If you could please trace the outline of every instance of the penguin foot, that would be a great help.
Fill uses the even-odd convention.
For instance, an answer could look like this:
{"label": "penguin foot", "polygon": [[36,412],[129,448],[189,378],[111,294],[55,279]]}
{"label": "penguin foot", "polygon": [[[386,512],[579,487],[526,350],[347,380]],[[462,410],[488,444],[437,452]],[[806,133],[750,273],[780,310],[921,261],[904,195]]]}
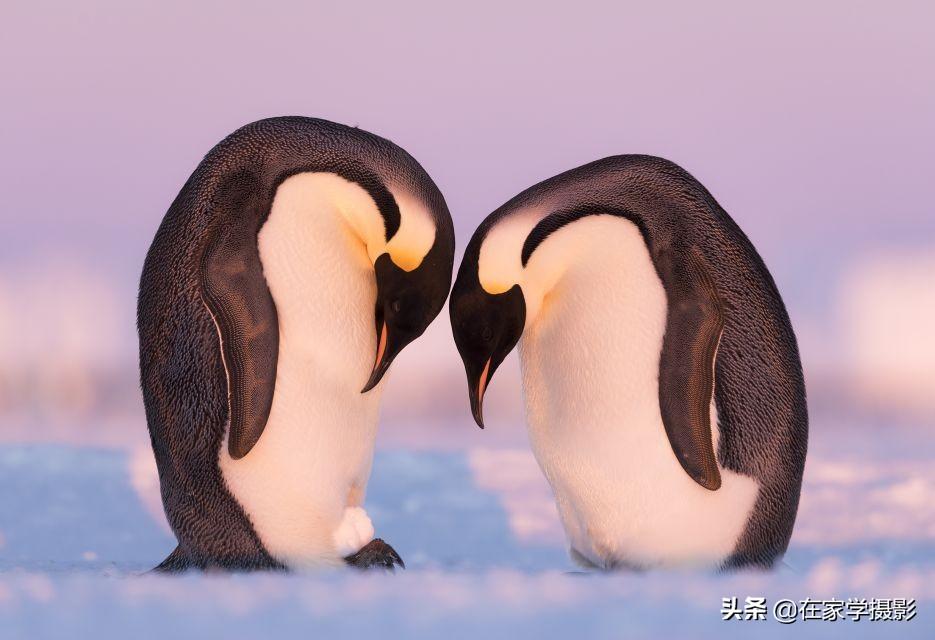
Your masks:
{"label": "penguin foot", "polygon": [[380,568],[392,572],[397,564],[405,570],[405,564],[397,552],[381,539],[375,538],[356,553],[344,558],[347,564],[362,570]]}

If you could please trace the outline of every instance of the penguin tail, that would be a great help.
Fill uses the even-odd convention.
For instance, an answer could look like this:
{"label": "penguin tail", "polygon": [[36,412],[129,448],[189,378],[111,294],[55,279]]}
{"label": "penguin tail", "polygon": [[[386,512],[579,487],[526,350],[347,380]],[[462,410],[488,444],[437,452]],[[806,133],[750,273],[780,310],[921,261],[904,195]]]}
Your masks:
{"label": "penguin tail", "polygon": [[172,573],[185,571],[194,565],[178,545],[162,562],[151,571],[157,573]]}

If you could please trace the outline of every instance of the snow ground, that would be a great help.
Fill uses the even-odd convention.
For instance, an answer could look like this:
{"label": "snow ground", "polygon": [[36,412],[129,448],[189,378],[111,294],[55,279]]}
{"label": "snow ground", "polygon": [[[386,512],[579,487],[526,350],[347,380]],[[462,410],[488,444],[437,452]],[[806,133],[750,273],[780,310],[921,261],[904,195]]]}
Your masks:
{"label": "snow ground", "polygon": [[[151,454],[146,447],[112,448],[49,444],[0,444],[0,638],[87,637],[179,638],[317,637],[330,632],[344,636],[477,638],[556,637],[726,637],[845,634],[849,637],[935,638],[935,465],[935,433],[930,429],[814,425],[798,526],[784,566],[773,573],[660,573],[600,575],[581,573],[570,563],[548,490],[523,443],[492,449],[379,449],[366,505],[379,534],[397,548],[409,568],[392,575],[363,575],[347,571],[310,575],[189,575],[178,577],[143,575],[175,545],[162,517]],[[795,622],[790,629],[773,621],[721,621],[721,597],[765,596],[770,604],[779,598],[917,598],[918,614],[911,622]]]}

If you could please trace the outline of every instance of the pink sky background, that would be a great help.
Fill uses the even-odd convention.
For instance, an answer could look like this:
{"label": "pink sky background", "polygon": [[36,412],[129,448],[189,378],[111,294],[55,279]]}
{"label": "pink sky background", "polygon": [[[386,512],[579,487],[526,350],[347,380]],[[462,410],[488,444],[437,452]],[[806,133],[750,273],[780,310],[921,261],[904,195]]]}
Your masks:
{"label": "pink sky background", "polygon": [[[394,140],[416,156],[444,191],[455,220],[459,252],[480,220],[509,197],[542,178],[606,155],[645,152],[675,160],[702,181],[754,241],[777,281],[799,335],[813,403],[837,393],[918,417],[935,415],[935,340],[928,334],[935,308],[935,208],[931,203],[935,158],[935,10],[926,2],[745,3],[568,3],[556,9],[541,3],[378,3],[88,2],[6,2],[0,10],[0,77],[4,101],[0,130],[0,374],[0,414],[57,403],[94,407],[99,377],[133,380],[135,363],[135,288],[143,257],[166,208],[205,152],[230,131],[257,118],[287,114],[317,116],[359,126]],[[462,373],[443,318],[398,361],[387,394],[387,411],[404,415],[405,387],[422,389],[422,402],[442,397],[403,380],[444,380],[453,409],[464,410]],[[518,401],[518,379],[507,371],[492,389],[489,411]],[[127,405],[142,408],[131,383]]]}

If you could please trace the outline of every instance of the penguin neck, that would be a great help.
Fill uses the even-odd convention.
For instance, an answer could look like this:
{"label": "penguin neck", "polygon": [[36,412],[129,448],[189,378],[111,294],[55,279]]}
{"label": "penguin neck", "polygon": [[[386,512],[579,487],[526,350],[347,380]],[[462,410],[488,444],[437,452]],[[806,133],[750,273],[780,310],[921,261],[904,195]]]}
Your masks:
{"label": "penguin neck", "polygon": [[544,208],[529,208],[506,218],[489,231],[481,246],[478,262],[478,277],[481,285],[486,292],[493,294],[503,293],[518,283],[522,290],[526,308],[526,329],[536,321],[549,296],[570,270],[588,260],[587,252],[588,240],[587,234],[575,229],[574,223],[561,228],[552,234],[535,250],[525,266],[522,263],[522,247],[533,229],[550,212]]}
{"label": "penguin neck", "polygon": [[362,187],[333,174],[319,174],[318,178],[328,194],[335,209],[347,225],[352,235],[361,242],[372,265],[382,253],[388,253],[395,265],[406,271],[411,271],[419,266],[434,244],[436,233],[434,218],[419,200],[403,190],[387,185],[397,203],[400,213],[400,226],[394,235],[387,242],[384,219],[372,198]]}

